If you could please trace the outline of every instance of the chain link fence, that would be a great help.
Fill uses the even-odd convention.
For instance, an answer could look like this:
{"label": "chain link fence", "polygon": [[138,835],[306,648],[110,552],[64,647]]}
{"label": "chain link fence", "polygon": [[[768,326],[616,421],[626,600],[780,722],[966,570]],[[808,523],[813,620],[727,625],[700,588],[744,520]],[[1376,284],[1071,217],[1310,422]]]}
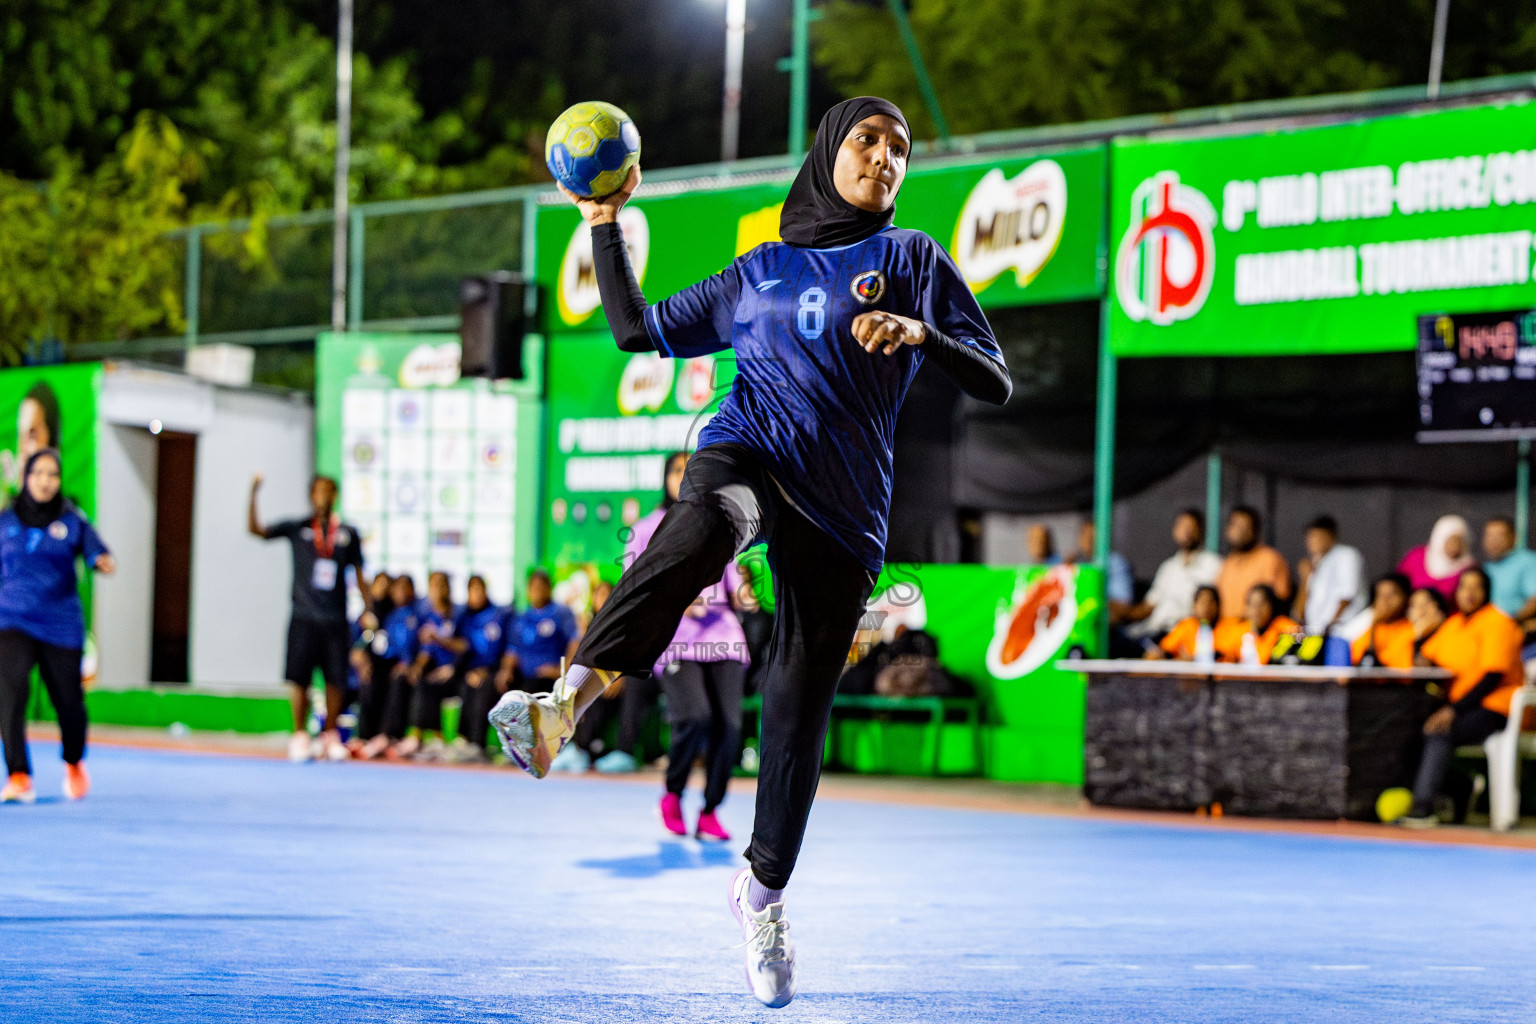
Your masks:
{"label": "chain link fence", "polygon": [[[313,349],[315,335],[330,329],[333,222],[332,211],[315,211],[254,224],[247,221],[195,226],[177,233],[185,253],[180,274],[188,325],[184,335],[149,337],[69,346],[70,359],[128,358],[179,366],[194,345],[224,342],[255,347],[255,382],[306,391],[314,386]],[[539,188],[524,188],[356,206],[350,211],[348,326],[355,329],[451,330],[457,328],[459,283],[464,277],[496,270],[522,271],[532,249],[524,226],[533,223],[530,207]]]}

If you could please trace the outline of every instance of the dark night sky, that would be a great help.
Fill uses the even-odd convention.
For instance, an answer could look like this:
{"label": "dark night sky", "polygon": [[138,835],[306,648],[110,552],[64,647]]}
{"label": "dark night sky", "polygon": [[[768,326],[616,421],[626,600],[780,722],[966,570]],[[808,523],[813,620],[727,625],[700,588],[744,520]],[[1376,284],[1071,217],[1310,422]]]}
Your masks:
{"label": "dark night sky", "polygon": [[[383,5],[358,0],[358,48],[379,57],[413,51],[420,96],[430,115],[456,104],[470,87],[475,61],[487,57],[494,68],[493,102],[501,105],[498,116],[548,116],[570,101],[600,98],[620,105],[634,117],[646,138],[646,164],[655,167],[718,160],[725,38],[725,0],[398,0]],[[774,66],[789,50],[791,0],[748,0],[742,118],[741,157],[777,154],[786,149],[788,77]],[[811,127],[837,96],[813,77],[809,119]],[[316,24],[334,17],[335,3],[316,4]],[[565,86],[552,110],[547,88],[552,80]]]}

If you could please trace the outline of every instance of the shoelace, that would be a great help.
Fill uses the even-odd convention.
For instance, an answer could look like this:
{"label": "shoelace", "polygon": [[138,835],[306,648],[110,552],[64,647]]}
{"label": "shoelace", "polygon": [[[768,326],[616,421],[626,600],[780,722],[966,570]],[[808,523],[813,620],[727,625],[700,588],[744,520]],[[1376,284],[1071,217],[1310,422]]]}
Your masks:
{"label": "shoelace", "polygon": [[765,963],[779,962],[785,960],[785,951],[784,938],[789,926],[788,922],[782,918],[765,922],[760,922],[749,918],[753,923],[753,932],[748,938],[730,948],[741,949],[751,944],[754,952]]}

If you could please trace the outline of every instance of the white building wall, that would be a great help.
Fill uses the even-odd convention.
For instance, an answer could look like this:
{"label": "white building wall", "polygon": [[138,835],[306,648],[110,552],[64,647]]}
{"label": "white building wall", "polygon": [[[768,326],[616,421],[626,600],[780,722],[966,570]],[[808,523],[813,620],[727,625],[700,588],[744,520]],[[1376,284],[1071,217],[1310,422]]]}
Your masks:
{"label": "white building wall", "polygon": [[113,576],[95,576],[92,616],[98,654],[97,684],[107,688],[142,686],[149,682],[153,605],[153,582],[158,451],[155,439],[146,429],[99,423],[97,441],[97,506],[94,524],[113,554],[118,567]]}
{"label": "white building wall", "polygon": [[198,686],[245,689],[282,687],[291,584],[291,556],[287,541],[263,541],[247,533],[246,512],[252,474],[259,472],[266,478],[257,503],[264,523],[307,514],[308,483],[313,472],[314,412],[307,402],[252,392],[215,389],[215,410],[210,425],[198,435],[193,525],[190,676]]}
{"label": "white building wall", "polygon": [[104,372],[99,402],[98,526],[118,560],[118,575],[98,582],[94,619],[101,655],[100,681],[103,686],[138,686],[148,682],[152,636],[157,441],[149,431],[150,424],[197,435],[191,562],[189,671],[193,686],[281,691],[291,586],[291,558],[286,541],[263,542],[247,532],[246,509],[252,475],[260,471],[266,478],[258,507],[265,523],[305,514],[313,460],[313,409],[304,398],[218,387],[180,374],[116,363]]}

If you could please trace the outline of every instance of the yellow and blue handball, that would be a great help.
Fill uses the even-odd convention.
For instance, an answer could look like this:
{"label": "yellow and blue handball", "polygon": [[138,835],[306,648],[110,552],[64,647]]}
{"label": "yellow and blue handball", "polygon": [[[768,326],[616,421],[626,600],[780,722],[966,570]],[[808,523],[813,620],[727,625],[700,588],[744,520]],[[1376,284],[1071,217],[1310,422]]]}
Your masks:
{"label": "yellow and blue handball", "polygon": [[578,103],[565,110],[551,125],[546,139],[545,154],[547,167],[557,182],[577,195],[586,198],[606,196],[618,190],[638,161],[640,152],[640,136],[634,123],[624,111],[608,102],[592,101]]}

